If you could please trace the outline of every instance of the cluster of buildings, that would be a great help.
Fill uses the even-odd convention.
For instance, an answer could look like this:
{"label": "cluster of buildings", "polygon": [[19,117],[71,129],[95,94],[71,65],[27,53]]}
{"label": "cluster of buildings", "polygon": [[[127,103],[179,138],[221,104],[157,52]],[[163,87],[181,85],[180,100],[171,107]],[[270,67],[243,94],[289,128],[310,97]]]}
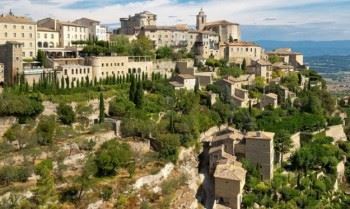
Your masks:
{"label": "cluster of buildings", "polygon": [[[86,18],[81,18],[71,22],[63,21],[51,18],[46,18],[35,22],[29,18],[16,16],[11,11],[8,15],[0,15],[0,62],[3,67],[3,83],[13,84],[16,79],[16,75],[23,73],[28,74],[29,84],[34,76],[48,70],[62,72],[62,75],[81,80],[81,76],[88,76],[92,79],[97,79],[109,76],[131,73],[147,73],[158,72],[169,76],[175,72],[178,64],[174,62],[169,63],[148,58],[133,58],[125,56],[112,56],[84,58],[79,57],[79,53],[84,47],[83,41],[94,40],[109,41],[111,33],[100,22]],[[192,28],[187,25],[157,26],[157,15],[147,11],[142,12],[129,17],[120,19],[121,27],[115,32],[128,37],[132,40],[139,36],[145,36],[152,40],[156,49],[165,46],[171,47],[175,49],[185,49],[189,52],[193,52],[196,56],[196,60],[202,61],[209,58],[224,59],[230,63],[242,66],[243,60],[247,63],[250,74],[263,77],[269,82],[272,78],[272,71],[277,69],[291,71],[303,66],[303,58],[301,54],[295,53],[288,49],[282,49],[266,53],[261,47],[254,43],[241,40],[240,25],[225,20],[213,21],[208,21],[205,12],[201,9],[196,18],[196,28]],[[197,80],[204,86],[212,82],[214,74],[199,72],[194,68],[189,70],[185,67],[180,67],[180,73],[173,80],[174,88],[180,88],[193,89]],[[36,58],[38,50],[43,50],[49,59],[50,65],[45,69],[32,62],[32,66],[28,61]],[[244,89],[237,88],[231,92],[238,104],[242,102],[242,106],[247,106],[248,101]],[[271,64],[268,60],[273,56],[279,56],[281,62]],[[80,68],[83,75],[79,76]],[[86,69],[90,69],[88,74]]]}
{"label": "cluster of buildings", "polygon": [[99,21],[83,18],[70,22],[65,22],[50,18],[43,19],[36,22],[26,17],[15,16],[11,11],[9,14],[2,14],[0,17],[0,44],[4,44],[8,41],[13,41],[21,43],[23,45],[22,50],[22,57],[25,59],[32,59],[36,57],[38,49],[40,49],[50,52],[60,53],[63,57],[65,52],[73,51],[69,48],[74,46],[73,41],[85,41],[91,39],[106,41],[109,41],[109,34],[105,26],[101,25]]}
{"label": "cluster of buildings", "polygon": [[260,171],[260,179],[267,182],[273,178],[274,162],[274,133],[260,131],[243,133],[233,128],[229,127],[216,133],[215,133],[205,139],[205,147],[208,147],[209,167],[209,174],[214,178],[214,189],[215,201],[214,208],[224,208],[239,209],[241,206],[243,190],[245,184],[247,171],[244,169],[240,160],[245,159],[247,160]]}

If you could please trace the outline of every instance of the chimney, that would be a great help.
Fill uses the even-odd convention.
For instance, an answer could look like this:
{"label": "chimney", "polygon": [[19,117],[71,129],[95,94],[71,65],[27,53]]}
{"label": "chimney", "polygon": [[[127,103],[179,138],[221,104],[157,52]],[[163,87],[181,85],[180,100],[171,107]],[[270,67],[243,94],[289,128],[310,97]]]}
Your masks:
{"label": "chimney", "polygon": [[257,137],[261,137],[261,132],[259,131],[257,131],[256,134]]}

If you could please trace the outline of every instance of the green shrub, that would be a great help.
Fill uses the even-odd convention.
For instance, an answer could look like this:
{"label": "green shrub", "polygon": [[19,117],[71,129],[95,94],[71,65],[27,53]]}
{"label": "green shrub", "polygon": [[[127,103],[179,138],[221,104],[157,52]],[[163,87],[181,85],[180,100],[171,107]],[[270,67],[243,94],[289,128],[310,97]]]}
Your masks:
{"label": "green shrub", "polygon": [[57,110],[57,114],[59,119],[60,119],[63,124],[67,125],[71,125],[75,120],[75,114],[72,107],[70,105],[62,104],[62,103],[58,106]]}

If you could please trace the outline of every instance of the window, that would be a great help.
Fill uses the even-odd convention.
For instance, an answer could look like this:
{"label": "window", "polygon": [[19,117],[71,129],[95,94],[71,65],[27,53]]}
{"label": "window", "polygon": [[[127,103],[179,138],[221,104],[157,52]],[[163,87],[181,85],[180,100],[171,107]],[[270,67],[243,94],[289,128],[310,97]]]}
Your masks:
{"label": "window", "polygon": [[21,26],[22,29],[24,29],[24,26]]}
{"label": "window", "polygon": [[13,29],[16,29],[16,25],[13,25]]}
{"label": "window", "polygon": [[78,69],[76,69],[76,74],[78,74]]}
{"label": "window", "polygon": [[51,34],[51,39],[54,39],[54,34]]}
{"label": "window", "polygon": [[67,69],[64,69],[64,75],[67,75]]}
{"label": "window", "polygon": [[110,64],[106,63],[106,67],[110,66],[108,65]]}
{"label": "window", "polygon": [[22,52],[22,56],[25,57],[25,52]]}
{"label": "window", "polygon": [[33,57],[33,52],[30,52],[30,57]]}
{"label": "window", "polygon": [[13,33],[13,37],[16,37],[16,33]]}
{"label": "window", "polygon": [[7,25],[4,25],[4,28],[7,29]]}
{"label": "window", "polygon": [[34,37],[33,36],[32,33],[29,34],[30,38]]}
{"label": "window", "polygon": [[104,64],[102,62],[102,67],[104,67]]}
{"label": "window", "polygon": [[90,73],[90,69],[88,67],[87,71],[88,75]]}
{"label": "window", "polygon": [[22,38],[24,38],[24,33],[20,34],[22,35]]}
{"label": "window", "polygon": [[45,32],[44,37],[46,40],[47,38],[47,34]]}
{"label": "window", "polygon": [[85,75],[86,73],[86,69],[84,67],[83,71]]}
{"label": "window", "polygon": [[32,26],[29,26],[29,29],[32,30]]}
{"label": "window", "polygon": [[80,67],[79,73],[82,74],[82,69]]}
{"label": "window", "polygon": [[74,75],[74,69],[72,69],[71,72],[72,75]]}

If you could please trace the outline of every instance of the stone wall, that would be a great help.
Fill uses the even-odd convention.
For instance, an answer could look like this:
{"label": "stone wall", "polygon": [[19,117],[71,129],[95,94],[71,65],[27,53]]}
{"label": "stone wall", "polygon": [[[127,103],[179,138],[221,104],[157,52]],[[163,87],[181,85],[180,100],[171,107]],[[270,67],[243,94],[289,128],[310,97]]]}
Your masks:
{"label": "stone wall", "polygon": [[347,139],[346,135],[344,131],[343,125],[337,125],[333,126],[330,126],[326,128],[325,135],[329,137],[332,137],[334,140],[334,142],[344,141],[348,140]]}

